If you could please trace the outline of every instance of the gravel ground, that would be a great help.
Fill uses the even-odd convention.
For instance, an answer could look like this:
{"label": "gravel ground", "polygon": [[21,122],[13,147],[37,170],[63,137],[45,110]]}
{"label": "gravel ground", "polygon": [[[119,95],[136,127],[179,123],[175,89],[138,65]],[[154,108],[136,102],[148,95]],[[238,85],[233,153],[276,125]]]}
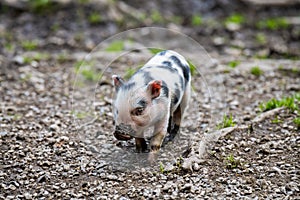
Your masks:
{"label": "gravel ground", "polygon": [[[128,73],[128,66],[138,66],[153,56],[145,49],[139,49],[115,59],[121,52],[103,51],[92,66],[95,73],[100,73],[106,70],[101,79],[88,78],[74,66],[83,60],[99,39],[116,32],[116,24],[102,24],[97,27],[89,27],[82,33],[87,39],[82,39],[71,30],[82,30],[86,22],[81,22],[82,27],[72,21],[72,14],[67,15],[65,27],[54,33],[43,26],[44,19],[37,20],[33,14],[14,10],[14,14],[6,13],[1,14],[3,21],[0,27],[0,33],[6,37],[0,41],[5,47],[1,47],[0,64],[0,107],[0,199],[171,199],[300,199],[300,179],[299,167],[300,153],[300,134],[293,120],[300,112],[281,108],[261,113],[259,103],[275,98],[293,95],[300,92],[299,59],[255,59],[253,54],[245,56],[246,49],[237,52],[225,43],[221,47],[213,43],[210,44],[209,53],[212,57],[208,65],[204,65],[197,51],[180,49],[180,53],[188,57],[199,70],[193,77],[193,89],[192,100],[179,135],[175,140],[161,149],[157,162],[151,165],[147,161],[147,154],[136,154],[132,142],[119,142],[112,136],[113,124],[111,109],[112,88],[110,77],[112,73]],[[216,131],[216,125],[221,121],[224,114],[232,114],[236,126]],[[37,40],[37,47],[27,51],[18,43],[31,37]],[[140,39],[125,45],[124,52],[143,47]],[[258,76],[251,74],[252,66],[259,66],[263,73]],[[228,66],[229,61],[238,60],[239,64],[234,69]],[[88,69],[89,64],[81,63],[81,70]],[[105,27],[105,31],[98,36],[94,33]],[[60,11],[54,18],[60,18],[66,11]],[[168,35],[161,38],[161,42],[171,40]],[[195,34],[189,27],[182,27],[183,30]],[[114,58],[109,68],[103,66]],[[9,29],[14,31],[10,37],[6,35]],[[176,41],[178,46],[184,46],[184,42]],[[27,31],[38,27],[37,31],[33,33]],[[7,40],[13,46],[11,51],[7,44]],[[277,58],[278,52],[269,56]],[[274,47],[264,46],[263,49],[272,49]],[[196,34],[204,34],[200,28]],[[249,47],[251,53],[256,47]],[[15,16],[16,22],[12,20],[11,15]],[[24,18],[29,21],[24,24]],[[212,37],[218,38],[218,33]],[[277,37],[278,32],[271,37]],[[300,107],[300,102],[295,102]]]}
{"label": "gravel ground", "polygon": [[[119,148],[120,144],[112,137],[112,118],[110,113],[101,116],[91,123],[78,130],[75,125],[69,103],[72,86],[68,70],[73,68],[37,68],[30,66],[18,67],[14,69],[7,69],[1,76],[1,92],[2,100],[1,123],[1,199],[27,198],[77,198],[96,197],[101,199],[122,198],[163,198],[167,199],[188,198],[266,198],[295,199],[299,198],[299,132],[291,120],[296,114],[284,109],[256,124],[252,121],[258,114],[257,105],[263,97],[265,92],[274,97],[281,96],[283,92],[279,85],[284,82],[282,87],[289,88],[284,94],[293,93],[294,87],[299,87],[299,77],[283,76],[278,70],[267,71],[267,66],[263,77],[257,78],[249,73],[245,62],[236,70],[223,74],[228,95],[226,100],[239,126],[248,128],[238,128],[208,144],[205,153],[201,154],[199,147],[200,142],[204,140],[204,131],[198,125],[205,124],[205,119],[202,115],[197,123],[188,123],[199,113],[209,112],[210,107],[201,106],[198,110],[190,109],[179,139],[175,140],[174,144],[169,144],[163,149],[158,162],[152,166],[144,162],[147,156],[133,153],[133,146],[128,145],[127,149]],[[190,143],[191,133],[194,155],[201,155],[190,165],[185,166],[180,157]],[[246,87],[237,96],[234,87]],[[283,121],[280,123],[271,123],[275,116]],[[31,75],[28,79],[22,79],[30,69]],[[103,103],[108,111],[111,106]],[[235,161],[229,161],[231,155]],[[265,85],[267,79],[270,87]],[[267,61],[274,64],[278,61]],[[265,66],[263,61],[259,66]],[[220,66],[218,70],[225,70]],[[199,100],[193,96],[194,101]],[[247,81],[247,85],[241,81]],[[296,62],[292,61],[293,67]],[[252,129],[248,127],[251,123]],[[113,89],[109,84],[108,88]]]}

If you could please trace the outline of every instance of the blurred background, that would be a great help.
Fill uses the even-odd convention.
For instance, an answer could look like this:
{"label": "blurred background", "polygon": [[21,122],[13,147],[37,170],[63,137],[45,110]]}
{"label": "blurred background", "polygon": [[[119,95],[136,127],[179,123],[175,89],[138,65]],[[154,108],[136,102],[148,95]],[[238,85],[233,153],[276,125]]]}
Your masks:
{"label": "blurred background", "polygon": [[[13,57],[19,52],[38,49],[42,51],[53,52],[68,50],[75,51],[89,51],[106,38],[122,31],[137,27],[154,26],[164,27],[183,32],[198,41],[212,56],[225,55],[253,57],[262,59],[269,58],[299,59],[300,53],[300,0],[294,0],[187,0],[183,1],[169,0],[140,1],[136,0],[125,1],[109,0],[0,0],[0,55],[6,57]],[[59,61],[63,62],[69,58],[62,53],[58,53]],[[24,62],[24,59],[17,59],[17,62]],[[47,57],[47,53],[42,56]],[[27,58],[27,62],[32,58]]]}
{"label": "blurred background", "polygon": [[[196,197],[203,199],[229,198],[234,199],[278,199],[299,198],[299,187],[300,71],[300,0],[154,0],[150,1],[132,0],[0,0],[0,199],[78,199],[98,197],[105,199],[190,199]],[[176,142],[162,149],[159,160],[151,170],[138,166],[146,166],[147,155],[134,154],[134,141],[123,144],[113,137],[112,91],[111,74],[116,73],[128,78],[154,54],[157,49],[142,49],[146,39],[160,44],[166,43],[187,58],[190,63],[193,89],[190,106]],[[140,27],[165,27],[159,31],[153,31],[158,37],[150,37],[146,34],[135,34],[140,38],[122,37],[118,33]],[[216,141],[213,134],[204,133],[233,126],[238,127]],[[207,52],[194,48],[196,43],[181,35],[177,31],[186,34],[201,44]],[[174,30],[177,34],[161,34],[166,30]],[[114,170],[128,168],[130,173]],[[204,161],[201,156],[208,151]],[[196,173],[185,173],[193,169]],[[98,45],[107,42],[107,46]],[[132,173],[132,169],[140,170]]]}

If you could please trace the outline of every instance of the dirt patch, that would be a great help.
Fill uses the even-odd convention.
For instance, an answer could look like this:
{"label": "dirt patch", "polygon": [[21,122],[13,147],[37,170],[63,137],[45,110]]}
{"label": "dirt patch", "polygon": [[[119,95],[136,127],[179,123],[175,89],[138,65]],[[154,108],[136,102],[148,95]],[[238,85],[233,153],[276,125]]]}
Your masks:
{"label": "dirt patch", "polygon": [[[167,41],[171,48],[177,50],[192,61],[199,69],[193,76],[193,89],[192,100],[179,136],[161,150],[157,163],[150,165],[146,162],[148,154],[138,154],[133,151],[133,143],[126,143],[126,148],[120,148],[120,143],[112,136],[113,124],[111,109],[112,88],[110,77],[115,72],[125,75],[130,72],[127,66],[137,67],[146,62],[153,54],[142,45],[151,43],[151,37],[141,37],[130,40],[113,47],[121,50],[103,51],[92,63],[87,55],[100,41],[121,30],[140,25],[135,19],[130,26],[107,14],[105,20],[96,25],[88,20],[90,13],[97,8],[89,5],[72,4],[59,7],[55,16],[51,11],[46,15],[29,11],[26,7],[20,8],[2,3],[1,8],[8,11],[1,13],[0,35],[1,50],[0,91],[1,105],[0,114],[0,199],[75,198],[125,199],[148,198],[181,199],[190,198],[280,198],[295,199],[299,198],[299,131],[293,121],[299,115],[298,111],[291,112],[287,109],[282,109],[257,122],[253,122],[261,112],[259,104],[271,99],[294,95],[300,91],[298,48],[291,52],[291,47],[296,46],[299,26],[294,24],[274,32],[268,28],[258,29],[249,21],[235,30],[220,23],[215,26],[215,21],[209,25],[209,12],[204,13],[204,24],[194,27],[189,16],[185,15],[181,23],[170,22],[167,13],[162,22],[154,22],[156,18],[144,21],[146,25],[158,23],[162,26],[172,27],[196,38],[208,51],[212,58],[206,59],[202,51],[197,51],[185,40],[176,40],[174,35],[163,34],[156,42]],[[206,136],[213,132],[221,121],[224,114],[232,114],[234,121],[238,128],[234,128],[226,134],[206,144],[204,150],[200,148]],[[213,10],[212,15],[217,21],[229,14],[213,1],[204,10]],[[272,12],[265,8],[261,7],[257,10],[258,16],[273,17],[283,12],[281,8],[274,8]],[[289,12],[287,17],[293,16],[294,8],[288,8]],[[266,36],[267,42],[260,36],[256,36],[258,31]],[[131,6],[136,9],[142,9],[132,2]],[[262,50],[258,57],[267,59],[256,59],[258,50]],[[123,51],[128,53],[117,58]],[[192,157],[190,164],[185,161]],[[109,67],[104,66],[113,60]],[[77,12],[71,12],[74,7]]]}

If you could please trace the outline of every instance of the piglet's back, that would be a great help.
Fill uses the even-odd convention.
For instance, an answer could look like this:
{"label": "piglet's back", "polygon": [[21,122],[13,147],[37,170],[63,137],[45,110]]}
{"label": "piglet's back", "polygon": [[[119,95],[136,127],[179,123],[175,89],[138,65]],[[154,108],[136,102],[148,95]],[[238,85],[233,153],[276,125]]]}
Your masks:
{"label": "piglet's back", "polygon": [[129,83],[137,83],[137,85],[147,85],[150,81],[155,80],[162,80],[164,85],[169,89],[171,93],[174,93],[176,89],[185,90],[186,86],[190,81],[190,71],[189,66],[187,62],[184,57],[179,54],[175,52],[170,50],[160,52],[153,57],[139,70],[135,73],[129,81]]}

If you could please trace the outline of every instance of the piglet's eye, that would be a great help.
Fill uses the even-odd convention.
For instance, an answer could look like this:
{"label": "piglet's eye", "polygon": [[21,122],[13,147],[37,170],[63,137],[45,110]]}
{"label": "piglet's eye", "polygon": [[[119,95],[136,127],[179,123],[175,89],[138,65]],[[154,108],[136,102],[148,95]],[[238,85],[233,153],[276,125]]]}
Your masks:
{"label": "piglet's eye", "polygon": [[139,107],[137,108],[132,111],[132,115],[137,116],[142,115],[144,110],[144,108],[143,107]]}

